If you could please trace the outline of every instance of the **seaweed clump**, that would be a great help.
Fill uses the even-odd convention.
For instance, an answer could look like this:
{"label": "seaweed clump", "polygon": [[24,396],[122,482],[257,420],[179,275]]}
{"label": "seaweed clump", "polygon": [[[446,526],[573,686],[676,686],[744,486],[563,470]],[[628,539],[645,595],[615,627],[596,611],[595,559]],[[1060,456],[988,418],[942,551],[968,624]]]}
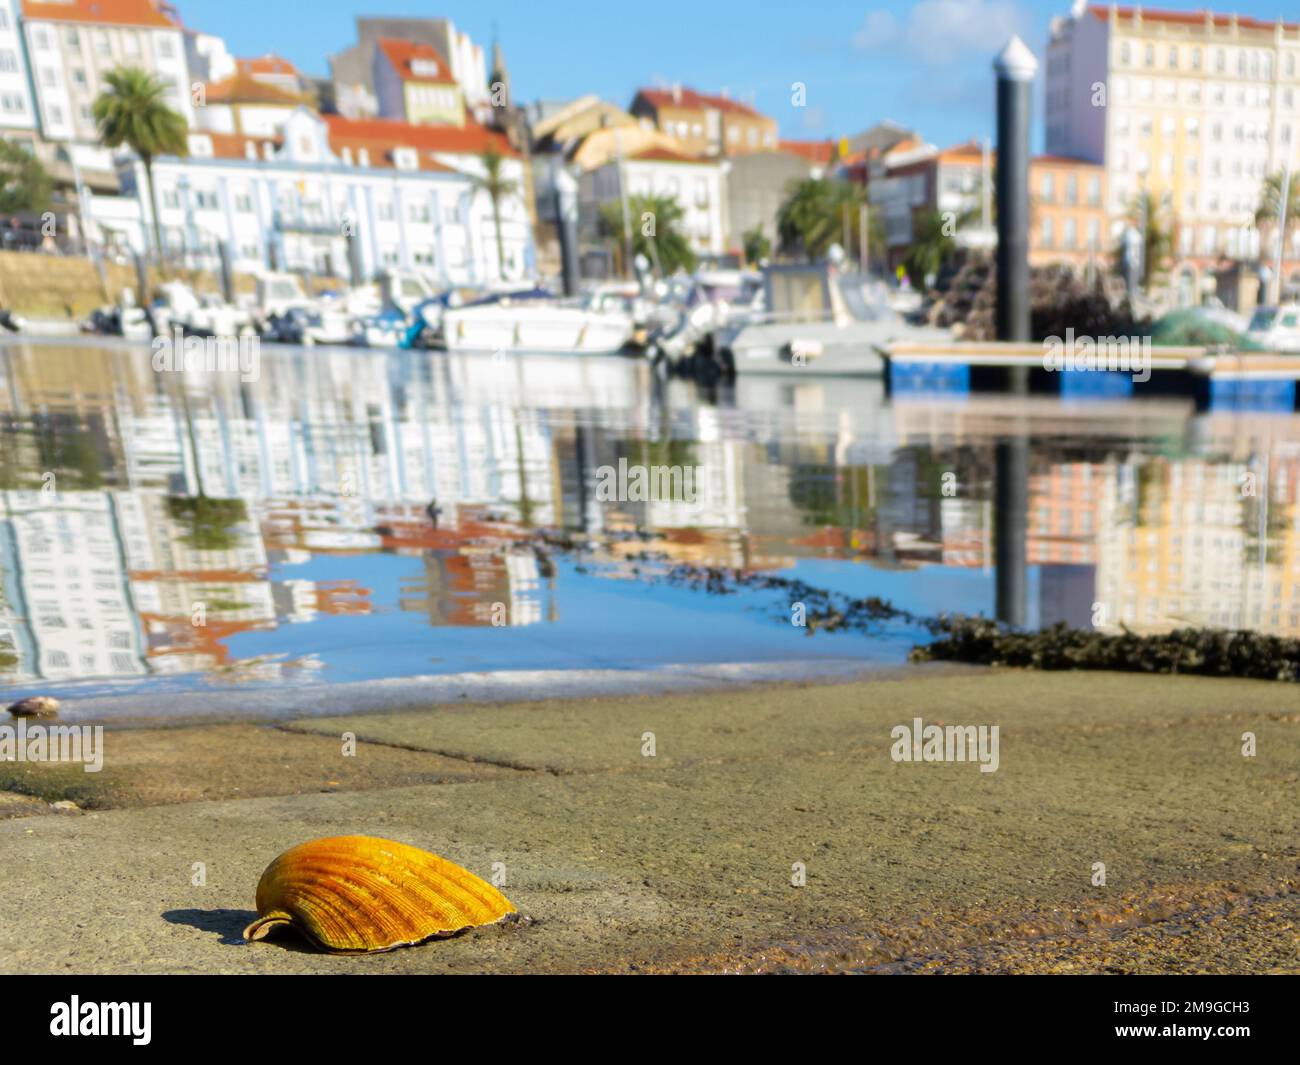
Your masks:
{"label": "seaweed clump", "polygon": [[936,619],[929,626],[938,638],[928,644],[914,647],[909,655],[912,661],[937,660],[1051,670],[1104,670],[1163,674],[1181,674],[1289,681],[1300,681],[1300,641],[1253,632],[1215,629],[1181,629],[1161,634],[1139,635],[1125,629],[1120,634],[1107,634],[1060,624],[1038,632],[1013,631],[988,618],[955,616]]}

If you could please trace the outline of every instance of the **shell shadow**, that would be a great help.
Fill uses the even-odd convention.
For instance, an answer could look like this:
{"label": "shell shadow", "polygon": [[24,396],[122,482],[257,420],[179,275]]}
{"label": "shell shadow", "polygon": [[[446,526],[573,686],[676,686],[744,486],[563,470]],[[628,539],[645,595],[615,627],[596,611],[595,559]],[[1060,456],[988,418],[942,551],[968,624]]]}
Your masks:
{"label": "shell shadow", "polygon": [[174,924],[188,925],[201,931],[218,935],[220,944],[230,946],[246,946],[242,931],[258,916],[254,911],[233,909],[189,909],[167,910],[162,915],[163,919]]}

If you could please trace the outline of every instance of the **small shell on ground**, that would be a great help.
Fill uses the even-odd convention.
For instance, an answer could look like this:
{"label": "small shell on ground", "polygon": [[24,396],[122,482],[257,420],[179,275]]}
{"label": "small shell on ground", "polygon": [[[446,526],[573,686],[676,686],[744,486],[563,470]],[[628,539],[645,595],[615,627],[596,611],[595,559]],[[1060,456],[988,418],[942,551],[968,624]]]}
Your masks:
{"label": "small shell on ground", "polygon": [[258,917],[243,933],[248,942],[262,939],[277,929],[292,928],[320,949],[332,953],[373,953],[410,945],[472,927],[494,923],[516,913],[515,908],[496,888],[459,866],[429,852],[394,841],[364,836],[344,836],[316,840],[293,847],[272,861],[261,877],[256,895]]}
{"label": "small shell on ground", "polygon": [[49,696],[32,696],[11,704],[8,708],[10,714],[21,717],[51,717],[56,716],[60,705],[59,700]]}

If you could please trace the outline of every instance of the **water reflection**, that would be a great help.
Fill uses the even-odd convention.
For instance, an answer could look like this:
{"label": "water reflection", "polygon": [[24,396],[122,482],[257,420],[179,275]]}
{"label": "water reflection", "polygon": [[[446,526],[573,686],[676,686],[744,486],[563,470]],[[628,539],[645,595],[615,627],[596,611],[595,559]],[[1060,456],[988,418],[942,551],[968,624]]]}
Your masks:
{"label": "water reflection", "polygon": [[[174,678],[181,684],[356,679],[472,670],[850,656],[899,659],[916,633],[810,638],[778,619],[783,605],[745,595],[718,599],[641,580],[646,557],[780,572],[854,595],[881,594],[914,611],[994,611],[995,447],[1008,436],[1029,440],[1024,542],[1027,621],[1156,630],[1183,624],[1239,626],[1300,635],[1296,506],[1300,417],[1197,413],[1180,401],[1070,403],[1047,397],[950,396],[888,403],[878,382],[747,378],[709,394],[654,378],[643,363],[616,358],[451,356],[425,353],[263,350],[259,378],[154,373],[147,350],[114,344],[23,343],[0,347],[0,671],[8,684]],[[699,468],[699,497],[605,501],[596,490],[599,469],[626,463]],[[521,542],[532,527],[590,534],[591,552],[547,560]]]}

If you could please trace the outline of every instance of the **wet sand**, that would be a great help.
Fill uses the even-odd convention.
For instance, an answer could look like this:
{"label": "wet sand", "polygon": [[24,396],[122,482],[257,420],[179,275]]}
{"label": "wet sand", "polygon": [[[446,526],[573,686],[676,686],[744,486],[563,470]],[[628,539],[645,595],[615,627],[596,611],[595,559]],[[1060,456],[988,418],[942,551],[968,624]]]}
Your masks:
{"label": "wet sand", "polygon": [[[0,918],[0,970],[28,972],[458,972],[687,971],[1011,972],[1300,972],[1300,694],[1292,684],[1195,678],[917,667],[865,680],[486,704],[448,704],[367,714],[126,729],[115,716],[106,731],[104,770],[0,762],[0,891],[9,904]],[[388,836],[436,851],[485,877],[504,866],[505,892],[529,920],[383,955],[334,959],[276,943],[242,944],[258,875],[279,851],[311,837],[354,832]],[[999,769],[987,774],[970,762],[896,763],[891,756],[891,729],[919,717],[932,724],[999,725]],[[1255,733],[1257,755],[1242,757],[1242,733]],[[356,734],[356,756],[343,755],[343,734]],[[1097,862],[1105,863],[1106,885],[1094,884]]]}

